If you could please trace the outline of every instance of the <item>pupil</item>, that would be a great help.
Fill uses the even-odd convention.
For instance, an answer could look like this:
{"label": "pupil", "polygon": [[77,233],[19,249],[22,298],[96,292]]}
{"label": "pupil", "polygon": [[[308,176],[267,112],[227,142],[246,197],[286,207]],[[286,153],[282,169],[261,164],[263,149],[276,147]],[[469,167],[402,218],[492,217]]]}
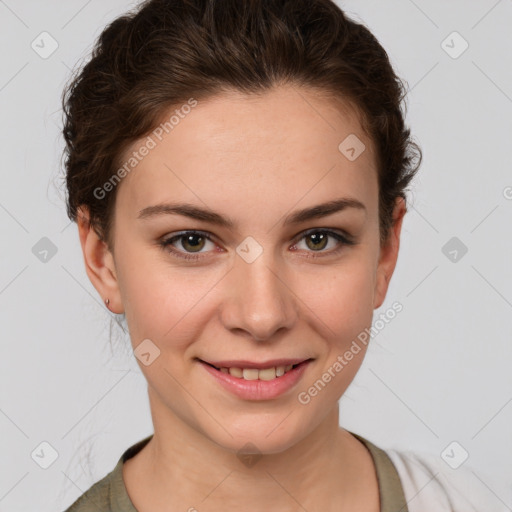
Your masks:
{"label": "pupil", "polygon": [[197,244],[191,243],[191,240],[196,239],[201,239],[203,238],[199,235],[195,234],[191,234],[189,235],[185,235],[185,244],[182,244],[185,249],[187,249],[186,244],[190,245],[192,248],[196,248],[197,249],[199,245],[199,250],[201,247],[201,242],[195,243]]}
{"label": "pupil", "polygon": [[326,244],[322,244],[326,239],[325,234],[321,233],[318,233],[309,235],[310,236],[310,240],[312,240],[314,248],[318,248],[318,247],[322,248]]}

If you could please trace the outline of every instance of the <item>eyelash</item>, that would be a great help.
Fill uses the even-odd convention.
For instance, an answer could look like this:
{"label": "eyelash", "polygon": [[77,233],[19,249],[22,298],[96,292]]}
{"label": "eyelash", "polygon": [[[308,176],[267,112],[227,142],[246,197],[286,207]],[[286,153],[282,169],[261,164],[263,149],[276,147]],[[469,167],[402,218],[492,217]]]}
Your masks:
{"label": "eyelash", "polygon": [[[184,231],[169,238],[160,241],[159,245],[165,250],[180,258],[187,260],[192,260],[196,261],[204,258],[200,255],[205,253],[190,254],[192,253],[185,253],[172,248],[172,243],[177,240],[191,234],[199,235],[214,243],[215,243],[210,234],[206,232],[194,230],[189,231]],[[305,256],[308,258],[320,258],[325,256],[323,255],[331,255],[339,253],[343,248],[345,246],[351,246],[356,245],[356,242],[352,239],[337,232],[326,229],[321,229],[315,228],[302,233],[300,237],[294,245],[309,235],[319,233],[326,234],[341,243],[338,247],[329,251],[319,251],[320,255],[313,255]],[[315,251],[306,251],[309,252],[317,252]]]}

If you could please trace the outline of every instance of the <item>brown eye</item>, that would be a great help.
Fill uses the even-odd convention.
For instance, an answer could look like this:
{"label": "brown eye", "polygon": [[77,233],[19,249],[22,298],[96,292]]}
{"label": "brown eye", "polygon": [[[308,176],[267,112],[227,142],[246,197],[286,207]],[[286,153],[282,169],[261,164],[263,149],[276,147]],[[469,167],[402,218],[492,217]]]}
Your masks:
{"label": "brown eye", "polygon": [[[345,235],[331,230],[321,229],[313,229],[301,234],[298,243],[294,244],[293,250],[302,249],[300,245],[303,239],[306,247],[306,257],[314,258],[338,254],[346,246],[351,246],[356,245],[355,240],[349,235]],[[334,241],[329,248],[330,240]],[[326,251],[325,249],[329,247]]]}
{"label": "brown eye", "polygon": [[159,242],[162,248],[176,256],[188,259],[194,259],[203,258],[210,251],[203,251],[203,250],[208,242],[215,246],[214,243],[208,234],[201,232],[189,231],[187,232],[182,232],[163,240]]}
{"label": "brown eye", "polygon": [[313,250],[322,250],[327,246],[327,242],[330,236],[324,233],[326,232],[313,232],[315,233],[309,234],[305,237],[306,244],[309,248]]}
{"label": "brown eye", "polygon": [[181,238],[181,247],[187,251],[194,252],[200,251],[204,246],[205,242],[205,238],[198,234],[185,234],[187,235],[182,235],[177,239],[180,240]]}

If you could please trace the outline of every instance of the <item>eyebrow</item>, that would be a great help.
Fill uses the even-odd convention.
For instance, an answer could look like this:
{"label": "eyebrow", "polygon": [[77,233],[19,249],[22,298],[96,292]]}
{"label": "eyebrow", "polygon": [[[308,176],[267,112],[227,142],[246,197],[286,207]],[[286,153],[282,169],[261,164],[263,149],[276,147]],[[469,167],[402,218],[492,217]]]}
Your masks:
{"label": "eyebrow", "polygon": [[[232,220],[217,213],[207,208],[202,208],[186,203],[163,203],[147,207],[139,211],[138,219],[147,219],[155,216],[166,215],[179,215],[206,222],[223,227],[231,229],[235,228],[236,223]],[[366,211],[365,205],[357,199],[351,198],[341,198],[296,211],[284,218],[283,226],[301,223],[312,220],[321,218],[350,208],[359,210]]]}

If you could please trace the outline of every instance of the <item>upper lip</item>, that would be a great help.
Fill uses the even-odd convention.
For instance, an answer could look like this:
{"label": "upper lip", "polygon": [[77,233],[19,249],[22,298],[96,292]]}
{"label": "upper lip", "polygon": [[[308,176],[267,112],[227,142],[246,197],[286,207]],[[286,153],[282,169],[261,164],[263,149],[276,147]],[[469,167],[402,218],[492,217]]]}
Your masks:
{"label": "upper lip", "polygon": [[208,361],[200,359],[200,361],[204,362],[219,368],[236,368],[247,369],[251,368],[256,369],[263,369],[281,366],[294,365],[310,360],[312,358],[281,358],[279,359],[275,359],[259,362],[244,360],[230,360]]}

